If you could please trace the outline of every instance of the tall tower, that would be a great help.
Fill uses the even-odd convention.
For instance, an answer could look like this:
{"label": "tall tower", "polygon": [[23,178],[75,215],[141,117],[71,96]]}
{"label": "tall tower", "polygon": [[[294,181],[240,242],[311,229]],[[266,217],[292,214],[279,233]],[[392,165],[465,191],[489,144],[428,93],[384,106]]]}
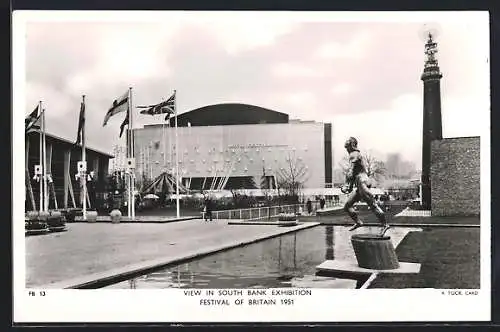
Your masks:
{"label": "tall tower", "polygon": [[422,156],[422,173],[421,177],[422,183],[422,204],[424,209],[430,210],[431,206],[431,186],[430,179],[431,157],[431,141],[442,139],[441,97],[440,94],[440,80],[442,77],[436,56],[437,50],[437,44],[434,40],[432,33],[428,33],[425,48],[425,52],[426,56],[424,68],[421,78],[423,82],[423,133]]}

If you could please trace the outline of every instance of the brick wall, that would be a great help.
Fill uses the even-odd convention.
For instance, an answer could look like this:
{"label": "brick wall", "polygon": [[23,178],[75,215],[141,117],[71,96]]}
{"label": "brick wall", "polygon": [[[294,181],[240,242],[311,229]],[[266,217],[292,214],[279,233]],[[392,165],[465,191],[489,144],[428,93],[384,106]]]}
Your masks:
{"label": "brick wall", "polygon": [[432,215],[441,216],[449,216],[480,215],[480,141],[479,137],[464,137],[462,138],[451,138],[433,141],[431,145],[431,203]]}

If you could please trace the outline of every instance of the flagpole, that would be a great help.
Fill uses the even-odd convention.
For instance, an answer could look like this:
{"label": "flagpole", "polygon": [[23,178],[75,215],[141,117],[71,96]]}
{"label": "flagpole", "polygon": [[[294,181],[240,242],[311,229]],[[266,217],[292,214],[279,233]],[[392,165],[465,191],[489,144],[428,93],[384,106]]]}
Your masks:
{"label": "flagpole", "polygon": [[[169,155],[169,167],[168,171],[171,172],[173,167],[173,156],[172,141],[171,124],[170,119],[169,117],[168,128],[169,126],[168,133],[168,137]],[[175,107],[175,101],[174,103],[174,109]]]}
{"label": "flagpole", "polygon": [[[131,183],[129,175],[128,177],[126,172],[127,170],[127,166],[124,167],[125,173],[126,184],[127,190],[127,215],[130,219],[131,215],[131,202],[130,191]],[[126,140],[127,139],[126,153],[127,159],[130,158],[130,130],[128,127],[127,132]]]}
{"label": "flagpole", "polygon": [[174,99],[175,121],[175,135],[176,157],[176,202],[177,218],[181,217],[180,216],[179,195],[179,167],[178,156],[179,152],[178,145],[178,121],[177,116],[178,118],[177,105],[176,90],[174,90]]}
{"label": "flagpole", "polygon": [[[126,140],[127,140],[126,145],[126,159],[131,158],[131,137],[130,114],[130,89],[129,87],[128,96],[128,104],[127,115],[129,118],[129,124],[128,124]],[[131,172],[125,164],[125,174],[127,189],[127,213],[128,218],[131,218],[131,177],[127,173]],[[127,165],[128,161],[126,161]]]}
{"label": "flagpole", "polygon": [[165,126],[165,121],[166,120],[162,121],[162,136],[163,154],[163,171],[165,170],[166,166],[166,143]]}
{"label": "flagpole", "polygon": [[[43,164],[42,160],[43,156],[43,134],[42,132],[43,128],[43,124],[42,122],[40,127],[39,148],[39,161],[40,167],[43,168]],[[39,181],[39,211],[42,212],[43,210],[43,180],[40,176]],[[43,109],[42,108],[42,103],[43,102],[39,101],[39,117],[41,117]],[[41,176],[43,176],[43,172],[42,169],[40,169],[42,172]],[[43,119],[40,120],[43,121]]]}
{"label": "flagpole", "polygon": [[[81,180],[83,192],[83,220],[86,221],[87,219],[87,207],[86,203],[87,193],[87,189],[86,185],[87,179],[87,171],[85,168],[85,172],[81,175]],[[85,127],[85,120],[83,120],[81,136],[82,144],[82,160],[85,165],[86,163],[86,148]],[[85,111],[85,95],[82,95],[83,111],[84,113]]]}
{"label": "flagpole", "polygon": [[[130,122],[129,127],[131,131],[131,152],[132,158],[135,158],[135,145],[133,127],[133,118],[132,95],[132,87],[129,87],[129,120]],[[134,164],[134,169],[131,170],[131,206],[132,218],[135,219],[135,166]]]}
{"label": "flagpole", "polygon": [[46,125],[45,118],[45,114],[44,110],[42,114],[43,134],[43,182],[44,200],[43,198],[44,204],[44,211],[48,213],[48,198],[47,177],[47,173],[46,152]]}
{"label": "flagpole", "polygon": [[148,146],[148,154],[149,172],[149,176],[151,181],[153,181],[153,166],[151,154],[152,154],[152,145],[151,141]]}

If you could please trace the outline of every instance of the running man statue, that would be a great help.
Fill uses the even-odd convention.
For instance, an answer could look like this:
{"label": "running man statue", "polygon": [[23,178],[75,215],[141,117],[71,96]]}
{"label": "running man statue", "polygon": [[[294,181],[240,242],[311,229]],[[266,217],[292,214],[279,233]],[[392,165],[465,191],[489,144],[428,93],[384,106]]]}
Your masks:
{"label": "running man statue", "polygon": [[[343,210],[352,218],[355,223],[349,230],[352,231],[363,226],[363,225],[353,207],[356,202],[361,201],[365,201],[377,217],[382,226],[380,236],[383,236],[387,232],[390,227],[386,220],[385,215],[381,208],[376,203],[374,197],[369,188],[371,187],[370,180],[368,177],[366,161],[357,148],[357,138],[351,137],[345,142],[345,147],[349,155],[349,168],[346,177],[347,184],[342,187],[341,191],[346,194],[350,194]],[[353,191],[355,185],[355,191]]]}

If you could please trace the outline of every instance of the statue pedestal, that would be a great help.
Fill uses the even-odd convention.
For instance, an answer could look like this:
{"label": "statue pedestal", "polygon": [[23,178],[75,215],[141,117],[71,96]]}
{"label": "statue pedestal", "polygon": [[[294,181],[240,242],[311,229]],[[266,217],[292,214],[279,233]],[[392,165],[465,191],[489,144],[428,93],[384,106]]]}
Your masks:
{"label": "statue pedestal", "polygon": [[316,275],[320,276],[349,279],[357,280],[363,282],[363,285],[357,288],[368,288],[373,280],[380,274],[418,274],[420,271],[421,263],[415,263],[399,262],[392,242],[390,236],[381,236],[374,234],[356,234],[351,237],[352,245],[357,259],[357,263],[354,259],[344,260],[327,260],[316,267]]}
{"label": "statue pedestal", "polygon": [[357,260],[359,267],[367,269],[380,270],[386,270],[397,269],[400,267],[398,259],[393,245],[390,236],[381,236],[373,234],[356,234],[351,237],[351,241]]}

